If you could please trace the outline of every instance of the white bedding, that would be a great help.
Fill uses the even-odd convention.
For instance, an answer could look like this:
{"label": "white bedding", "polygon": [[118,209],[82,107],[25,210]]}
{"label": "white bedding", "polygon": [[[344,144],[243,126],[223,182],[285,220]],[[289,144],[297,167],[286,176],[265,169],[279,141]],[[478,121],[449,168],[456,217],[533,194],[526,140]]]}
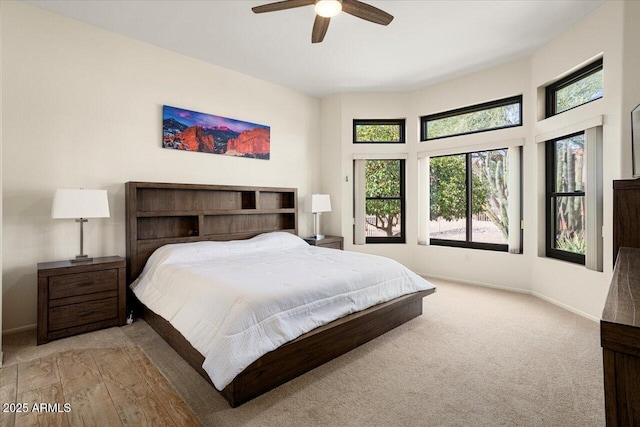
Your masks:
{"label": "white bedding", "polygon": [[377,256],[310,246],[302,239],[289,233],[275,232],[257,236],[249,240],[225,242],[204,242],[169,245],[157,249],[149,259],[141,275],[131,286],[136,296],[150,309],[170,322],[206,358],[203,367],[220,391],[249,365],[261,356],[317,327],[349,314],[409,293],[433,288],[433,285],[393,260]]}

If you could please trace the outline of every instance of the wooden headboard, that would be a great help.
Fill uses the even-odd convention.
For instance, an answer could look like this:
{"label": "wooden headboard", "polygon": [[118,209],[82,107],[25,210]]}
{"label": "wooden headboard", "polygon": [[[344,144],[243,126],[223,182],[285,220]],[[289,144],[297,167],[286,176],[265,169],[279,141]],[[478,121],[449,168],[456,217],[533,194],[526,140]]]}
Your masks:
{"label": "wooden headboard", "polygon": [[251,238],[261,233],[275,231],[284,231],[297,234],[297,188],[287,188],[178,184],[139,182],[126,182],[126,239],[127,285],[134,281],[142,271],[147,260],[155,249],[167,244],[203,241],[225,241]]}

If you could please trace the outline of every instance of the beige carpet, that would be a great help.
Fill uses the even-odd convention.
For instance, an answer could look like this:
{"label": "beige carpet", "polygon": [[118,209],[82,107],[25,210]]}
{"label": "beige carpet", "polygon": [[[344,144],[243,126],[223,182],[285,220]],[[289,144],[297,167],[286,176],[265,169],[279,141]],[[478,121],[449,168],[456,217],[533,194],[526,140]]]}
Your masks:
{"label": "beige carpet", "polygon": [[603,426],[605,422],[599,325],[531,296],[434,280],[439,292],[425,298],[423,315],[375,340],[262,396],[234,409],[178,356],[141,320],[131,325],[52,342],[35,348],[35,333],[16,334],[4,337],[5,364],[11,364],[70,348],[139,345],[205,426]]}

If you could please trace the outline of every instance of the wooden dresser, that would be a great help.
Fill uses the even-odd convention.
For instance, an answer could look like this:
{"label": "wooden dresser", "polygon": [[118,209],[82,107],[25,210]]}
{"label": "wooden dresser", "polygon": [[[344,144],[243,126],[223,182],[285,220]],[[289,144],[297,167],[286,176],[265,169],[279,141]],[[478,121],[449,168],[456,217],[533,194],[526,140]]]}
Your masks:
{"label": "wooden dresser", "polygon": [[620,247],[611,284],[601,321],[601,344],[603,349],[605,402],[607,426],[640,426],[640,248]]}
{"label": "wooden dresser", "polygon": [[619,247],[631,247],[636,248],[640,247],[640,179],[631,179],[629,180],[619,180],[613,181],[613,260],[615,263]]}
{"label": "wooden dresser", "polygon": [[38,263],[38,306],[37,345],[44,344],[51,340],[108,327],[125,324],[126,310],[125,301],[125,272],[126,264],[123,258],[115,256],[96,258],[89,262],[73,263],[69,261]]}

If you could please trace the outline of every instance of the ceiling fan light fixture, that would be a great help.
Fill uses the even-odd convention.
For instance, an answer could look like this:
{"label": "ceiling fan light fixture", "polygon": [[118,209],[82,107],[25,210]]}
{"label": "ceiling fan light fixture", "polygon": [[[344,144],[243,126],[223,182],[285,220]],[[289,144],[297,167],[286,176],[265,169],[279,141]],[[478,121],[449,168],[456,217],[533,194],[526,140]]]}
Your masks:
{"label": "ceiling fan light fixture", "polygon": [[313,5],[316,14],[311,39],[312,43],[318,43],[322,42],[327,31],[331,18],[342,12],[373,23],[386,26],[395,18],[386,12],[359,0],[280,0],[272,3],[260,5],[252,8],[253,13],[261,13],[279,11]]}
{"label": "ceiling fan light fixture", "polygon": [[315,4],[314,9],[317,15],[326,18],[330,18],[335,16],[339,14],[342,10],[342,5],[341,1],[337,0],[318,0]]}

